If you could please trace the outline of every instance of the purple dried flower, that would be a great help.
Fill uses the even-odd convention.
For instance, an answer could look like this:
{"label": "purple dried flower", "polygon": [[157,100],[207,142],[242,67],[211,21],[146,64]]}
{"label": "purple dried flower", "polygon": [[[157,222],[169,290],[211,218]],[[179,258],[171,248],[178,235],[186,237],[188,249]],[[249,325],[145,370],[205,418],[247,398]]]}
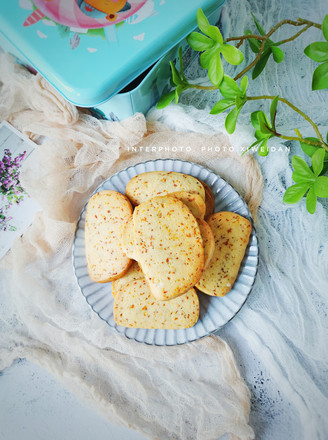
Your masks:
{"label": "purple dried flower", "polygon": [[0,209],[0,230],[14,230],[15,228],[9,225],[9,221],[12,220],[12,217],[6,217],[9,208],[14,204],[20,204],[24,197],[25,193],[20,184],[19,177],[19,168],[26,155],[26,151],[14,158],[12,158],[12,154],[9,149],[5,149],[3,158],[0,162],[0,187],[1,201],[7,201],[4,207]]}

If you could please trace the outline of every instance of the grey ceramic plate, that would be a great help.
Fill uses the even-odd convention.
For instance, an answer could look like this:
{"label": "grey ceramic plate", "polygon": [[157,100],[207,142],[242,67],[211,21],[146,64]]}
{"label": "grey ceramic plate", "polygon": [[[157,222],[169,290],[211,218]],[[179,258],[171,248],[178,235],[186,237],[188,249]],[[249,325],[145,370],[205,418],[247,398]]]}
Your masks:
{"label": "grey ceramic plate", "polygon": [[[111,283],[99,284],[90,280],[87,269],[84,245],[84,233],[86,206],[85,206],[78,221],[73,250],[73,263],[78,283],[85,298],[94,311],[116,331],[131,339],[148,344],[159,345],[175,345],[190,342],[206,336],[219,329],[234,317],[246,300],[251,290],[255,280],[258,264],[258,244],[254,226],[250,239],[237,279],[231,291],[223,298],[208,296],[199,292],[200,306],[200,316],[198,322],[191,328],[178,330],[136,329],[117,326],[113,316],[113,297],[111,293]],[[250,212],[246,204],[236,191],[224,180],[208,169],[197,164],[180,160],[165,159],[144,162],[123,170],[112,176],[97,188],[96,192],[103,190],[113,190],[124,193],[126,185],[131,178],[142,172],[163,170],[181,172],[191,175],[203,181],[209,185],[213,192],[215,200],[215,211],[233,211],[247,218],[252,221]]]}

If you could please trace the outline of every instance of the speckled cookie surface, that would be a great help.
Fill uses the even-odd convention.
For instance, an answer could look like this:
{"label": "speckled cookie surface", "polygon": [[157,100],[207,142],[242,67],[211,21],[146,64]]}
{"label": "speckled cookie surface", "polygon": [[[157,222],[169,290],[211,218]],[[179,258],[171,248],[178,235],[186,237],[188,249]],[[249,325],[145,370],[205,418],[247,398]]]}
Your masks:
{"label": "speckled cookie surface", "polygon": [[106,190],[95,194],[90,199],[87,207],[85,229],[85,242],[87,265],[89,274],[91,279],[96,282],[108,282],[116,279],[126,272],[132,261],[122,253],[122,234],[123,226],[132,213],[132,206],[128,199],[123,195],[115,191]]}
{"label": "speckled cookie surface", "polygon": [[137,328],[158,329],[180,329],[192,327],[197,322],[199,315],[199,302],[198,297],[194,289],[190,289],[189,291],[182,295],[169,301],[158,301],[154,299],[145,280],[140,280],[132,281],[126,284],[120,289],[115,297],[114,304],[114,318],[116,323],[121,326]]}
{"label": "speckled cookie surface", "polygon": [[134,243],[134,234],[133,221],[133,217],[131,214],[131,216],[127,221],[123,228],[122,236],[122,249],[126,256],[132,259],[136,259],[136,255]]}
{"label": "speckled cookie surface", "polygon": [[238,275],[240,265],[246,250],[252,228],[250,222],[242,216],[232,212],[220,212],[214,214],[207,219],[207,221],[213,233],[215,242],[215,249],[210,263],[196,286],[199,290],[209,295],[216,296],[223,296],[230,291]]}
{"label": "speckled cookie surface", "polygon": [[136,261],[133,261],[133,262],[126,273],[123,276],[116,280],[112,282],[112,293],[114,297],[116,296],[118,291],[126,284],[132,281],[138,280],[144,278],[144,275],[139,265]]}
{"label": "speckled cookie surface", "polygon": [[182,173],[162,171],[153,171],[140,174],[132,178],[127,184],[125,194],[135,206],[153,197],[181,191],[192,193],[199,194],[205,202],[205,191],[203,185],[194,177]]}
{"label": "speckled cookie surface", "polygon": [[209,215],[213,214],[215,206],[215,201],[213,193],[210,187],[204,182],[200,180],[204,188],[205,192],[205,202],[206,208],[205,217],[206,219]]}
{"label": "speckled cookie surface", "polygon": [[198,194],[189,193],[184,191],[179,191],[181,192],[176,192],[168,194],[170,196],[175,197],[182,201],[190,210],[196,219],[204,219],[205,214],[206,210],[206,206],[204,201],[200,195]]}
{"label": "speckled cookie surface", "polygon": [[206,221],[202,220],[203,219],[198,219],[198,223],[200,230],[203,242],[204,252],[204,268],[205,270],[208,266],[213,255],[215,247],[215,242],[213,234],[211,228]]}
{"label": "speckled cookie surface", "polygon": [[183,202],[173,197],[167,196],[154,198],[136,207],[133,216],[135,243],[136,251],[138,255],[138,261],[144,273],[152,293],[157,300],[168,300],[184,293],[196,284],[200,278],[204,267],[204,251],[202,239],[197,221]]}

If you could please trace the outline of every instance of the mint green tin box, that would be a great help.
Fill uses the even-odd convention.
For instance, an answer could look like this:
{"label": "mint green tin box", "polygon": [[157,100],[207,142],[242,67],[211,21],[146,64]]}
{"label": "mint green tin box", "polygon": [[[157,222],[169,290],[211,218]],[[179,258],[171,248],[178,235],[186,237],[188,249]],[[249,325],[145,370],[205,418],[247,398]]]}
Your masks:
{"label": "mint green tin box", "polygon": [[177,58],[179,46],[186,48],[186,36],[196,28],[196,12],[200,6],[213,25],[218,21],[224,0],[46,0],[0,0],[0,44],[4,50],[13,54],[23,63],[41,73],[67,100],[80,107],[92,108],[101,116],[114,120],[123,119],[137,112],[146,113],[149,108],[156,103],[164,90],[169,85],[170,71],[169,61]]}

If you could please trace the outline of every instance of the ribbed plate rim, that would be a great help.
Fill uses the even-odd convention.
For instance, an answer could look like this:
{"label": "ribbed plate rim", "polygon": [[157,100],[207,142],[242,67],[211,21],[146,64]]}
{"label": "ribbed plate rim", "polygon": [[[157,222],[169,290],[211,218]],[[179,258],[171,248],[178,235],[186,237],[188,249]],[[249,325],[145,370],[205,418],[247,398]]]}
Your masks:
{"label": "ribbed plate rim", "polygon": [[[123,336],[140,343],[156,346],[169,346],[182,345],[186,343],[193,342],[216,332],[233,319],[242,308],[250,294],[254,285],[258,270],[259,256],[259,251],[256,230],[252,216],[246,203],[235,188],[219,175],[208,167],[194,162],[181,159],[176,159],[167,158],[161,159],[148,160],[131,165],[119,171],[103,181],[92,193],[84,205],[77,222],[72,249],[72,261],[74,272],[78,286],[87,303],[95,313],[113,329]],[[185,167],[194,166],[200,168],[199,175],[202,170],[215,177],[215,183],[222,181],[228,192],[233,192],[237,194],[238,200],[242,202],[243,206],[247,211],[247,216],[252,224],[252,233],[247,250],[247,254],[251,246],[255,246],[256,254],[255,256],[256,260],[255,265],[250,267],[255,267],[255,272],[252,278],[252,283],[247,287],[248,291],[242,302],[238,303],[238,308],[229,319],[222,324],[213,329],[195,337],[189,337],[184,340],[169,344],[165,342],[167,332],[179,333],[179,330],[161,330],[164,334],[164,343],[159,344],[155,342],[156,334],[159,330],[140,329],[145,335],[142,341],[135,338],[139,330],[137,328],[134,332],[134,336],[128,335],[129,329],[115,325],[111,325],[108,320],[112,315],[107,319],[104,319],[95,309],[93,304],[88,301],[88,297],[83,293],[83,287],[80,283],[80,279],[77,273],[77,268],[75,262],[75,258],[81,258],[81,255],[76,256],[76,247],[78,231],[81,231],[80,225],[83,220],[88,202],[91,196],[104,188],[107,183],[111,184],[112,180],[124,173],[135,172],[136,168],[142,166],[146,167],[152,164],[157,171],[161,170],[157,168],[158,164],[175,163]],[[221,301],[225,298],[211,297],[208,301],[216,300]],[[147,333],[153,333],[151,341],[146,340]],[[104,286],[109,284],[99,284],[99,290]],[[185,330],[185,333],[196,327],[195,326]],[[113,297],[109,296],[109,303],[113,301]],[[180,172],[184,172],[173,169],[170,171]],[[247,255],[246,261],[251,256]],[[236,282],[240,276],[239,272]],[[108,291],[109,295],[111,295],[111,291]],[[205,294],[200,294],[200,298]],[[167,171],[163,165],[163,169]],[[171,168],[175,168],[174,164]]]}

